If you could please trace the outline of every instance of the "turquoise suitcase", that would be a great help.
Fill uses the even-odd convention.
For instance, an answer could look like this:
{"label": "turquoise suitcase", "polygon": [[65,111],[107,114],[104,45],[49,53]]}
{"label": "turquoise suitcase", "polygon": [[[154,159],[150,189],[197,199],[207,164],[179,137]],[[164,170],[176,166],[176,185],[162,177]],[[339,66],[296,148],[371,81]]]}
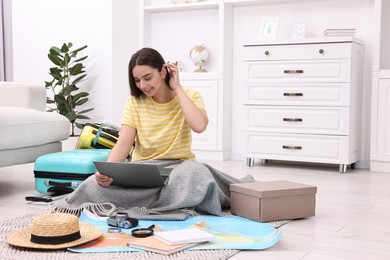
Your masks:
{"label": "turquoise suitcase", "polygon": [[35,162],[34,169],[35,183],[35,187],[38,192],[42,194],[45,194],[49,192],[53,192],[59,194],[64,194],[69,193],[76,189],[83,181],[96,172],[96,169],[93,162],[96,161],[106,161],[111,150],[109,149],[75,149],[77,150],[66,151],[44,155],[39,157]]}

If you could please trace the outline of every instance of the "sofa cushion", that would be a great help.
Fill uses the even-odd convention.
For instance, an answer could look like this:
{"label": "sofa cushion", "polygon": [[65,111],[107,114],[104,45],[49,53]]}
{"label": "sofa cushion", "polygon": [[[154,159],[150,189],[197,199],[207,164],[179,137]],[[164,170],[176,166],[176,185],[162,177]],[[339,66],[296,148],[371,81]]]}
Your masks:
{"label": "sofa cushion", "polygon": [[56,113],[47,112],[43,112],[32,109],[20,107],[11,107],[5,106],[0,108],[0,149],[2,150],[39,145],[69,139],[70,128],[70,124],[67,118]]}
{"label": "sofa cushion", "polygon": [[16,107],[14,106],[21,107],[30,108],[41,111],[46,111],[46,95],[47,90],[44,86],[27,84],[26,83],[10,82],[0,82],[0,89],[1,93],[0,98],[0,106],[9,106]]}

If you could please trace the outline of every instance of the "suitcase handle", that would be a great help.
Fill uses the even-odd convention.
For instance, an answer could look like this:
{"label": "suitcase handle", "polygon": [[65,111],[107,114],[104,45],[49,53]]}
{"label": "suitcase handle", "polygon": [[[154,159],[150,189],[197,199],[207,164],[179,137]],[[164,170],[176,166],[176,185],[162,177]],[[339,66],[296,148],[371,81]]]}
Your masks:
{"label": "suitcase handle", "polygon": [[99,137],[101,136],[115,143],[116,143],[116,140],[110,139],[112,137],[108,137],[110,136],[104,134],[103,131],[106,131],[112,134],[112,131],[110,131],[110,128],[108,128],[104,129],[104,123],[101,123],[99,126],[97,133],[95,133],[96,136],[94,140],[93,141],[93,145],[96,145],[98,142]]}
{"label": "suitcase handle", "polygon": [[92,144],[95,145],[97,144],[99,137],[101,134],[103,127],[103,123],[101,123],[96,134],[95,133],[95,137]]}
{"label": "suitcase handle", "polygon": [[48,203],[53,201],[53,199],[52,198],[48,198],[47,196],[51,196],[55,195],[55,192],[49,191],[47,193],[43,194],[40,196],[26,196],[25,199],[26,201],[37,202],[44,202]]}
{"label": "suitcase handle", "polygon": [[76,182],[58,182],[47,180],[43,183],[46,183],[44,184],[48,186],[65,187],[78,187],[78,183]]}
{"label": "suitcase handle", "polygon": [[37,202],[44,202],[48,203],[53,201],[53,199],[49,198],[40,197],[30,196],[26,196],[25,199],[26,201]]}
{"label": "suitcase handle", "polygon": [[117,142],[117,140],[109,135],[108,135],[104,133],[102,131],[98,137],[97,133],[99,133],[95,130],[93,130],[92,133],[96,135],[97,138],[101,137],[100,136],[109,140],[115,143]]}
{"label": "suitcase handle", "polygon": [[73,192],[73,189],[68,187],[51,187],[47,190],[48,191],[40,196],[26,196],[25,199],[26,201],[35,202],[44,202],[48,203],[52,202],[57,199],[61,197],[58,196],[65,196],[65,195],[70,193]]}
{"label": "suitcase handle", "polygon": [[103,123],[87,123],[83,126],[89,126],[93,128],[101,129],[105,132],[117,137],[118,135],[119,137],[120,128],[117,126],[111,124]]}

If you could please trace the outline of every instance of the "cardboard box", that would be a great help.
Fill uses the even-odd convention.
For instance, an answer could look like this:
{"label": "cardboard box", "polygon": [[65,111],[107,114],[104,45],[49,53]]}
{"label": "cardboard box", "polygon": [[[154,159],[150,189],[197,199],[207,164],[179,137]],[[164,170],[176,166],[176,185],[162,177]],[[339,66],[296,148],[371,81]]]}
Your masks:
{"label": "cardboard box", "polygon": [[315,216],[315,206],[317,187],[303,184],[279,180],[281,181],[274,181],[258,182],[234,184],[230,184],[231,198],[231,213],[240,216],[261,222],[266,222],[280,220],[301,218]]}

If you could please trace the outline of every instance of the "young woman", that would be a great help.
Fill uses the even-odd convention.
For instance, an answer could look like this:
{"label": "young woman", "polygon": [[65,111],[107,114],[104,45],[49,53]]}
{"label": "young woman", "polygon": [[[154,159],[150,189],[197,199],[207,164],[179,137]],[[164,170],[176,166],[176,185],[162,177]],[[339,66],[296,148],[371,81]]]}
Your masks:
{"label": "young woman", "polygon": [[[136,144],[133,155],[133,161],[159,159],[175,159],[186,160],[196,158],[191,151],[191,130],[198,133],[203,132],[207,127],[208,119],[201,96],[196,90],[183,88],[180,84],[178,67],[170,63],[166,63],[159,52],[150,48],[143,48],[133,55],[129,63],[129,82],[131,93],[125,108],[119,139],[110,154],[108,161],[125,161],[135,140]],[[112,178],[98,172],[94,175],[100,186],[106,187],[112,183]]]}

